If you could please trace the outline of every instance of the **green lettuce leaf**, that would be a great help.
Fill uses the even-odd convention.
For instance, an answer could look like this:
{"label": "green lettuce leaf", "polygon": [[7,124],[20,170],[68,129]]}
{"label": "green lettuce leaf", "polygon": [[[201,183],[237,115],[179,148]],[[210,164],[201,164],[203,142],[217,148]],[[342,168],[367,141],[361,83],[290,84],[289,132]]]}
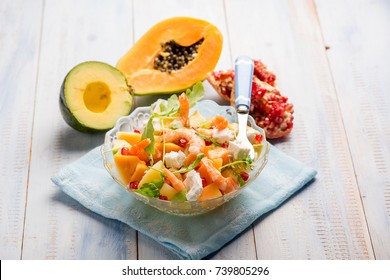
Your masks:
{"label": "green lettuce leaf", "polygon": [[[177,95],[173,94],[167,100],[161,99],[158,100],[151,105],[151,111],[153,117],[169,117],[173,116],[178,113],[179,109],[179,100]],[[204,94],[204,88],[202,82],[198,82],[190,89],[186,89],[186,93],[190,103],[190,107],[193,107],[196,103],[198,101],[203,98]]]}
{"label": "green lettuce leaf", "polygon": [[186,189],[184,189],[174,195],[171,199],[171,201],[182,202],[187,201],[186,194]]}
{"label": "green lettuce leaf", "polygon": [[161,180],[155,180],[148,183],[144,183],[139,189],[133,191],[139,193],[147,197],[152,198],[158,197],[160,194],[160,190],[165,181]]}
{"label": "green lettuce leaf", "polygon": [[192,90],[187,90],[187,92],[186,93],[190,103],[190,107],[193,107],[196,103],[197,102],[203,98],[204,94],[204,88],[202,82],[197,82],[192,88]]}
{"label": "green lettuce leaf", "polygon": [[151,117],[148,122],[142,134],[141,139],[145,139],[148,138],[152,141],[151,142],[144,150],[150,154],[154,154],[155,153],[154,144],[155,142],[154,135],[153,118]]}

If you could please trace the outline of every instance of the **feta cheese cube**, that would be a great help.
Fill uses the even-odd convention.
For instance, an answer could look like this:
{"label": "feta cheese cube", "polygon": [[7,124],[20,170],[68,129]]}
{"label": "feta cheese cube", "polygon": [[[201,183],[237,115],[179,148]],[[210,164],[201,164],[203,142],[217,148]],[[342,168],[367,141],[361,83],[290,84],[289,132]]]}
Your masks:
{"label": "feta cheese cube", "polygon": [[240,160],[244,159],[249,155],[250,149],[248,148],[244,145],[237,141],[230,141],[229,144],[228,149],[228,153],[232,156],[234,160]]}
{"label": "feta cheese cube", "polygon": [[165,155],[165,163],[168,168],[173,167],[171,168],[180,169],[183,165],[186,157],[185,155],[182,151],[178,151],[178,152],[173,151],[166,154]]}
{"label": "feta cheese cube", "polygon": [[226,142],[228,142],[234,139],[235,137],[235,132],[227,128],[226,128],[222,130],[214,129],[213,136],[214,140],[219,143],[222,144]]}
{"label": "feta cheese cube", "polygon": [[118,140],[118,139],[113,142],[112,147],[113,154],[115,154],[120,151],[122,147],[126,147],[129,148],[131,146],[127,141],[123,140]]}
{"label": "feta cheese cube", "polygon": [[188,201],[195,201],[198,199],[202,192],[203,188],[202,184],[202,180],[199,173],[194,170],[192,170],[187,173],[186,179],[184,180],[184,184],[187,190],[186,197]]}
{"label": "feta cheese cube", "polygon": [[247,137],[249,141],[253,144],[255,143],[255,138],[258,133],[259,135],[259,132],[252,128],[248,127],[247,130]]}

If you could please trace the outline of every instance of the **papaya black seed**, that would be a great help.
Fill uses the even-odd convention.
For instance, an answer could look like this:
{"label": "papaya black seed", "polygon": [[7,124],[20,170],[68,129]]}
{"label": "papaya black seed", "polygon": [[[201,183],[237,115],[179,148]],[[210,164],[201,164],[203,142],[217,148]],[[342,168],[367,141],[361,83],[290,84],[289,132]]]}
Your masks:
{"label": "papaya black seed", "polygon": [[154,59],[154,69],[158,70],[162,72],[166,72],[170,73],[173,71],[179,70],[187,65],[191,61],[196,57],[199,47],[203,42],[203,38],[197,42],[190,46],[182,46],[178,44],[173,40],[160,44],[161,46],[161,53],[157,55]]}

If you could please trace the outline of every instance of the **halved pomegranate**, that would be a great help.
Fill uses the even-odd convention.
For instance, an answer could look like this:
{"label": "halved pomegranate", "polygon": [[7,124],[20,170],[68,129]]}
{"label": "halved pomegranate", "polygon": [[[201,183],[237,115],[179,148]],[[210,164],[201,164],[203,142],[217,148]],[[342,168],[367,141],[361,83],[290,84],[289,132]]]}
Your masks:
{"label": "halved pomegranate", "polygon": [[254,76],[256,76],[259,80],[267,83],[273,86],[275,86],[276,75],[267,69],[267,66],[259,60],[254,60]]}
{"label": "halved pomegranate", "polygon": [[[293,116],[293,104],[288,103],[288,98],[281,95],[279,91],[271,85],[275,85],[276,76],[272,72],[268,71],[265,65],[257,59],[254,63],[255,64],[252,88],[250,114],[255,120],[257,125],[261,127],[265,130],[267,138],[272,139],[279,138],[287,135],[292,131],[294,117]],[[211,85],[215,88],[219,95],[230,102],[234,107],[234,70],[229,70],[225,71],[215,71],[209,74],[207,79]]]}
{"label": "halved pomegranate", "polygon": [[207,79],[211,85],[212,85],[221,97],[228,101],[230,101],[231,94],[233,89],[234,89],[234,70],[229,70],[225,71],[215,71],[211,73],[208,74]]}
{"label": "halved pomegranate", "polygon": [[255,77],[252,86],[251,103],[250,114],[255,120],[256,124],[264,129],[267,137],[271,139],[279,138],[287,135],[292,131],[294,118],[293,115],[294,110],[292,105],[294,104],[288,103],[288,98],[281,95],[279,91],[275,88],[266,83],[261,81]]}

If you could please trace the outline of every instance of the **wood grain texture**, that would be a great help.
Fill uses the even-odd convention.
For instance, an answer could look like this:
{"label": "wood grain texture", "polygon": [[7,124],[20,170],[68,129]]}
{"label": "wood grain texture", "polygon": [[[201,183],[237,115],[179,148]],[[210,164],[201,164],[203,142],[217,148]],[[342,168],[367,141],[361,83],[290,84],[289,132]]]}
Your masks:
{"label": "wood grain texture", "polygon": [[[103,142],[103,134],[89,135],[76,132],[63,121],[58,108],[59,88],[67,72],[78,63],[89,60],[103,61],[115,65],[121,56],[155,23],[171,16],[190,16],[205,19],[215,24],[223,33],[224,45],[217,69],[231,68],[234,57],[245,54],[263,60],[277,75],[278,88],[295,104],[295,126],[291,135],[285,139],[272,142],[281,150],[318,171],[316,180],[277,209],[262,217],[240,235],[208,258],[215,259],[390,259],[390,112],[390,56],[386,55],[389,49],[390,3],[385,0],[340,1],[302,0],[297,1],[235,0],[166,0],[68,1],[42,0],[31,1],[1,0],[0,6],[0,259],[176,259],[175,255],[149,238],[119,222],[101,217],[85,208],[56,188],[49,178],[61,168]],[[205,81],[206,98],[226,104]],[[137,97],[137,106],[148,105],[161,96]]]}
{"label": "wood grain texture", "polygon": [[25,237],[22,255],[24,259],[136,259],[137,252],[135,231],[124,224],[104,218],[86,209],[63,193],[52,184],[49,178],[66,164],[71,162],[103,142],[103,134],[89,135],[80,133],[67,126],[60,115],[58,104],[60,86],[67,72],[78,63],[89,60],[97,60],[114,64],[118,54],[125,46],[126,39],[131,38],[131,1],[99,1],[99,6],[93,1],[45,1],[42,40],[37,89],[37,95],[34,124],[28,198],[26,216]]}
{"label": "wood grain texture", "polygon": [[0,83],[1,87],[0,94],[0,223],[0,259],[20,259],[21,253],[26,196],[30,155],[30,144],[33,120],[35,89],[37,75],[42,14],[42,1],[29,2],[22,5],[17,1],[0,1]]}
{"label": "wood grain texture", "polygon": [[243,53],[260,58],[278,75],[278,88],[295,104],[295,127],[291,135],[286,139],[273,142],[281,150],[318,170],[316,181],[287,202],[279,209],[263,218],[255,227],[257,254],[260,259],[360,259],[373,258],[373,254],[351,159],[330,71],[327,61],[320,28],[317,20],[315,7],[311,1],[245,1],[252,8],[243,10],[238,15],[242,1],[226,0],[226,7],[232,54],[236,56]]}
{"label": "wood grain texture", "polygon": [[[390,259],[390,125],[390,98],[389,94],[390,88],[390,57],[387,53],[390,47],[389,27],[390,23],[390,3],[386,1],[315,1],[325,42],[329,47],[327,53],[335,84],[354,166],[374,250],[376,259]],[[344,16],[347,9],[349,16]]]}

